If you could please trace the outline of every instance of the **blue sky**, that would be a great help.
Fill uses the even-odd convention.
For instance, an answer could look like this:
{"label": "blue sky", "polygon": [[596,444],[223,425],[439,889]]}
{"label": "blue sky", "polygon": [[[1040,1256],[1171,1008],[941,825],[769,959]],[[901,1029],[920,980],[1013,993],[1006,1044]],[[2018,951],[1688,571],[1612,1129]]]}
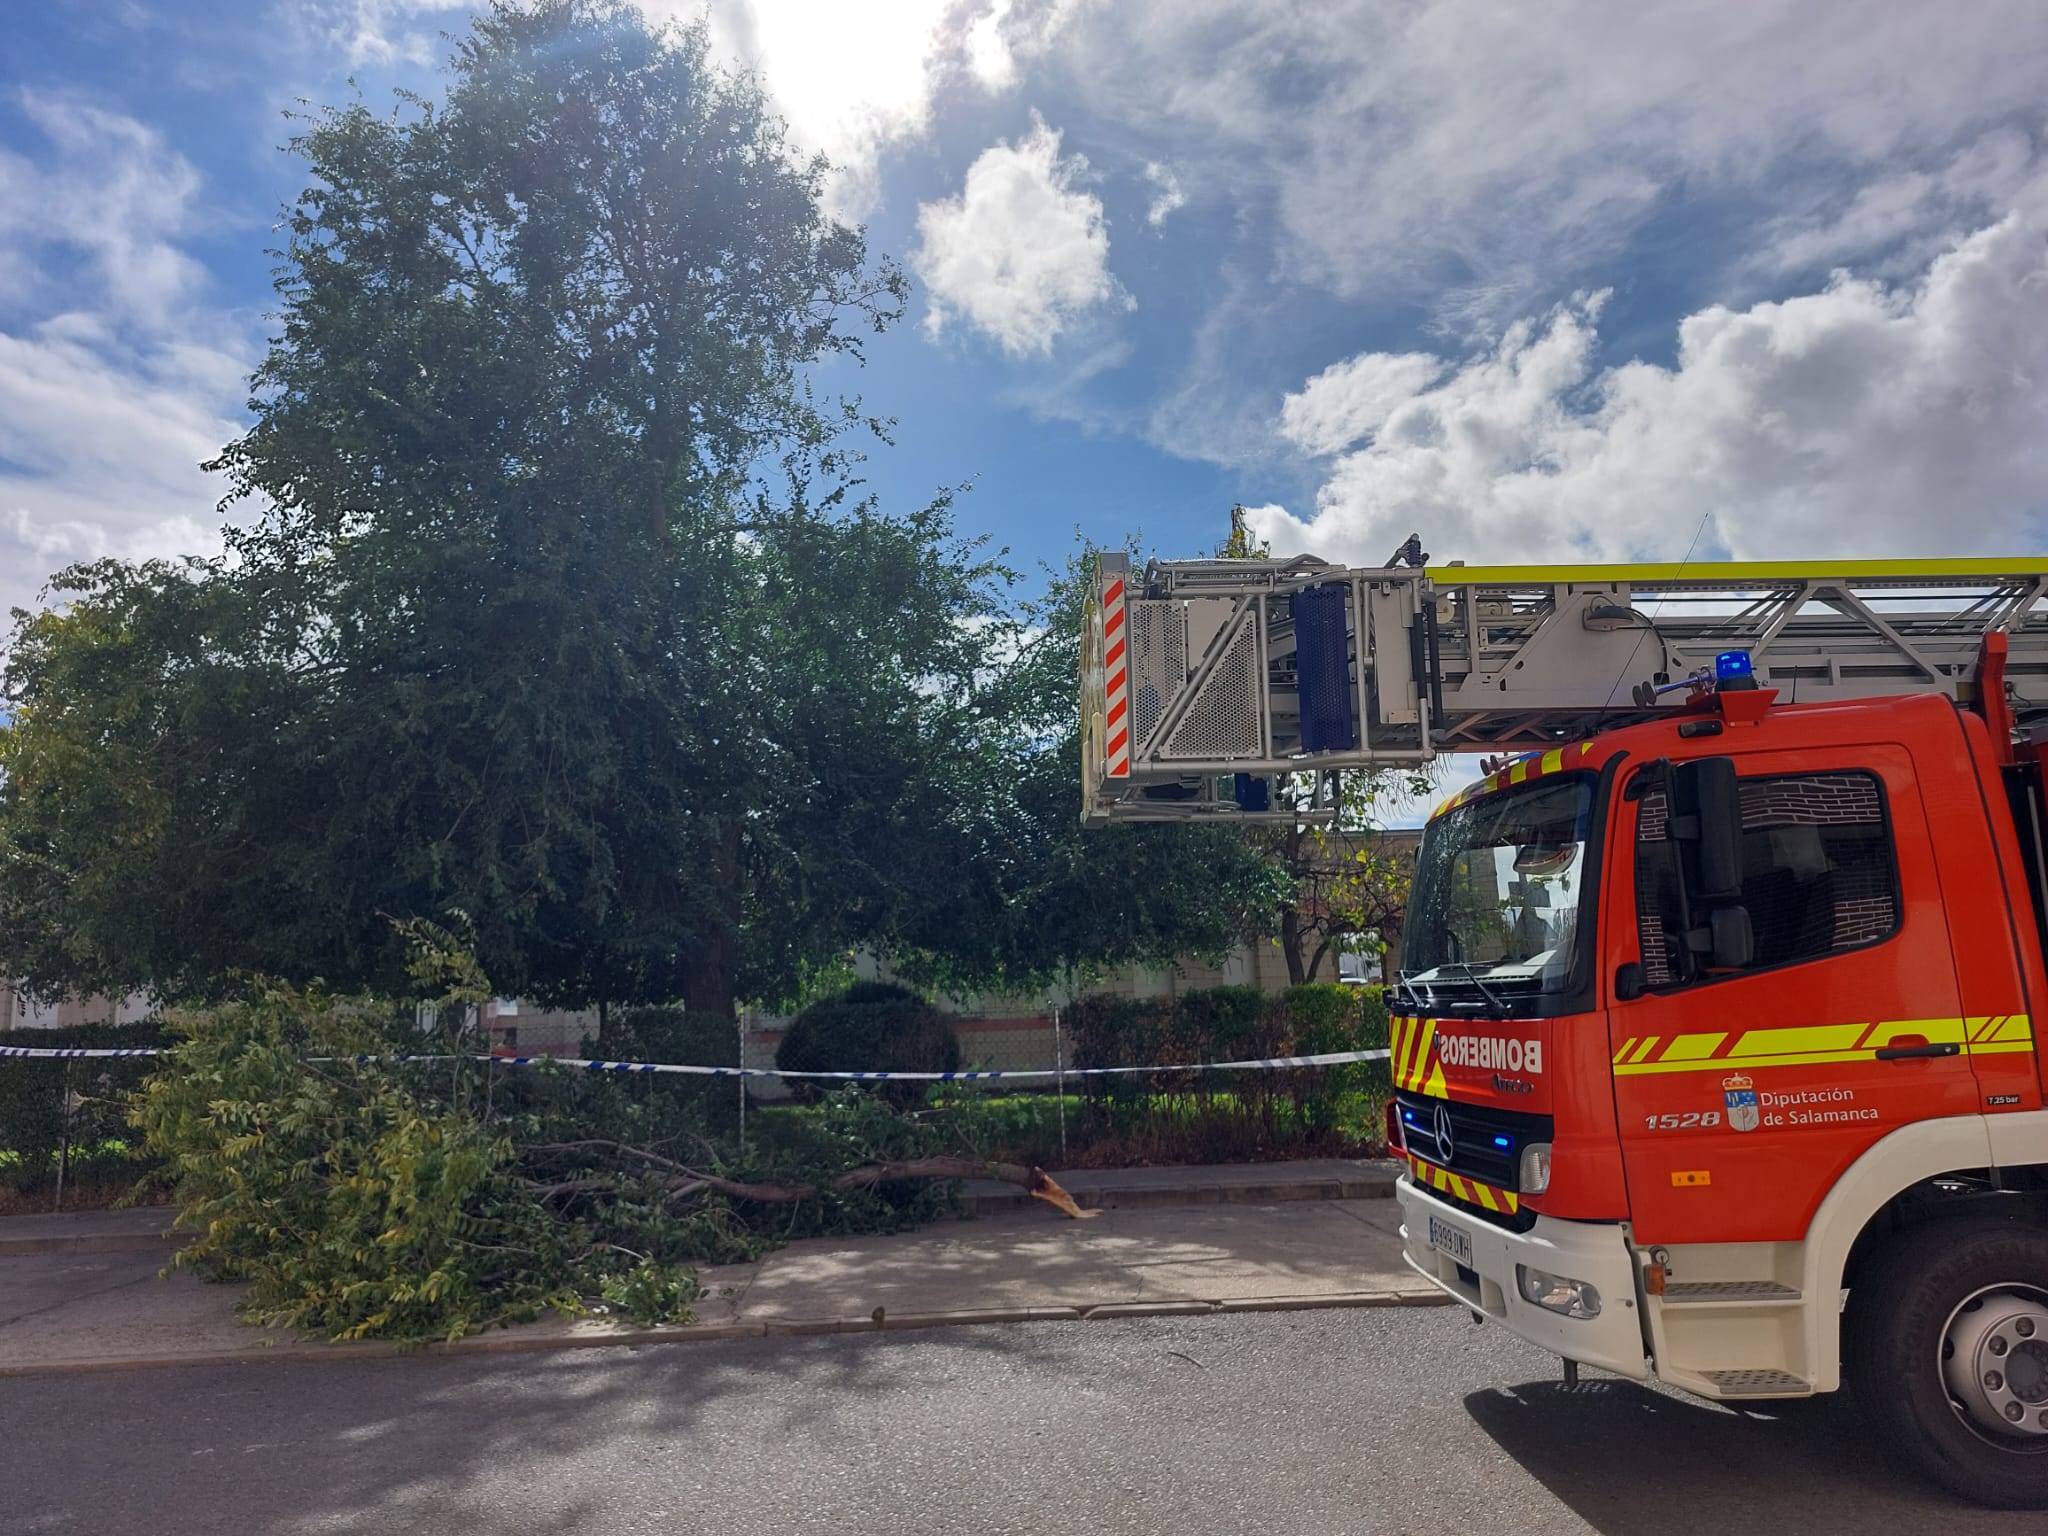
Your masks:
{"label": "blue sky", "polygon": [[[901,0],[873,7],[805,0],[713,0],[707,9],[721,58],[760,70],[798,141],[833,157],[832,204],[917,277],[911,312],[848,385],[901,425],[869,479],[899,509],[971,481],[959,520],[1032,563],[1139,531],[1160,554],[1205,553],[1242,500],[1278,549],[1377,563],[1413,528],[1439,560],[1672,557],[1740,557],[2039,552],[2048,495],[2048,8],[2029,0],[1838,9],[1785,0],[1698,4],[1387,0],[1288,5],[1216,0]],[[279,148],[290,105],[429,89],[465,8],[424,0],[73,0],[13,8],[0,65],[0,606],[25,603],[68,560],[215,549],[218,487],[196,467],[241,421],[244,380],[266,337],[271,227],[303,173]],[[701,7],[645,0],[657,18]]]}

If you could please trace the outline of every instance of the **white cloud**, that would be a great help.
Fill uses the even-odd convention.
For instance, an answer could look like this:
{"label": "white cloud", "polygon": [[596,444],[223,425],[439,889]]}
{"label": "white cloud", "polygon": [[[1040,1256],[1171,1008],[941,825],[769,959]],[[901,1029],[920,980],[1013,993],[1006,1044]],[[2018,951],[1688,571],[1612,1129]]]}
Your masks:
{"label": "white cloud", "polygon": [[2004,126],[1977,138],[1930,169],[1906,169],[1849,187],[1831,203],[1805,217],[1794,215],[1779,219],[1755,261],[1766,271],[1787,272],[1884,255],[1886,267],[1910,271],[1924,266],[1947,239],[2010,206],[2036,172],[2038,159],[2030,135]]}
{"label": "white cloud", "polygon": [[956,312],[1011,354],[1049,353],[1056,338],[1094,307],[1118,296],[1121,291],[1107,269],[1109,242],[1101,200],[1082,185],[1088,170],[1084,156],[1060,156],[1060,134],[1034,115],[1031,131],[1015,143],[1001,142],[984,151],[968,169],[961,195],[919,207],[920,243],[912,262],[932,293],[927,327],[935,336]]}
{"label": "white cloud", "polygon": [[51,152],[42,162],[0,147],[0,247],[14,276],[7,287],[15,304],[32,304],[48,294],[35,253],[60,246],[87,255],[108,299],[123,318],[157,323],[188,301],[204,280],[204,269],[173,243],[196,223],[197,172],[151,128],[84,102],[39,91],[24,91],[19,98],[22,113],[44,138]]}
{"label": "white cloud", "polygon": [[799,147],[826,154],[836,170],[827,187],[827,206],[837,217],[865,218],[880,201],[879,161],[889,147],[922,138],[931,127],[935,101],[949,83],[966,78],[991,93],[1010,89],[1090,0],[889,0],[888,4],[864,5],[841,0],[639,0],[643,11],[658,20],[709,16],[714,47],[721,59],[758,71]]}
{"label": "white cloud", "polygon": [[1158,162],[1148,162],[1144,168],[1146,179],[1153,185],[1154,193],[1147,210],[1147,221],[1155,228],[1160,227],[1170,215],[1185,205],[1187,198],[1177,175],[1172,168]]}
{"label": "white cloud", "polygon": [[1311,454],[1332,454],[1376,432],[1393,411],[1433,383],[1446,370],[1443,361],[1427,353],[1366,353],[1331,366],[1309,380],[1301,391],[1285,397],[1279,427],[1283,436]]}
{"label": "white cloud", "polygon": [[[946,62],[957,49],[964,24],[962,0],[892,0],[884,5],[849,4],[844,0],[714,0],[709,12],[716,46],[724,57],[760,72],[799,147],[827,154],[838,171],[830,189],[832,211],[850,217],[864,214],[878,201],[877,159],[888,144],[921,135],[928,125],[933,94]],[[694,17],[704,8],[700,0],[641,0],[649,14]]]}
{"label": "white cloud", "polygon": [[1277,224],[1286,273],[1351,296],[1458,284],[1521,308],[1611,255],[1648,213],[1670,199],[1763,194],[1774,214],[1796,212],[1777,198],[1832,197],[1842,184],[1940,163],[1945,146],[2015,115],[2038,119],[2048,11],[2035,0],[1989,0],[1967,7],[1876,5],[1847,27],[1832,8],[1791,0],[1703,8],[1682,0],[1570,0],[1534,7],[1512,0],[1337,0],[1317,6],[1246,7],[1236,0],[1159,0],[1088,9],[1063,31],[1049,53],[1067,91],[1148,144],[1171,143],[1182,163],[1200,160],[1206,186]]}
{"label": "white cloud", "polygon": [[1678,558],[1708,518],[1701,551],[1741,558],[2025,551],[2037,547],[2048,508],[2048,180],[2035,184],[2006,217],[1958,241],[1908,284],[1839,275],[1821,291],[1741,309],[1713,306],[1684,318],[1674,367],[1640,362],[1595,370],[1597,300],[1582,298],[1508,330],[1495,345],[1392,409],[1364,445],[1337,459],[1309,520],[1266,510],[1254,525],[1281,553],[1307,549],[1333,560],[1376,561],[1413,529],[1440,560]]}
{"label": "white cloud", "polygon": [[[1017,83],[1022,67],[1039,59],[1068,24],[1094,0],[991,0],[987,0],[987,9],[968,25],[965,36],[966,63],[970,73],[986,89],[999,92]],[[979,3],[968,4],[969,13],[982,9]]]}
{"label": "white cloud", "polygon": [[968,71],[986,90],[1002,91],[1015,83],[1018,71],[1016,58],[1004,34],[1004,24],[1008,21],[1012,6],[1011,0],[996,0],[986,13],[969,24],[964,41]]}
{"label": "white cloud", "polygon": [[[198,174],[152,130],[126,117],[80,103],[31,94],[23,107],[46,141],[43,156],[0,154],[0,271],[17,274],[3,296],[0,330],[0,610],[34,604],[47,575],[70,561],[113,555],[133,558],[217,551],[221,536],[214,508],[223,486],[197,467],[236,434],[248,367],[237,328],[201,302],[205,272],[177,243],[205,217]],[[7,215],[26,206],[36,217]]]}
{"label": "white cloud", "polygon": [[442,34],[462,32],[468,13],[475,8],[471,0],[312,0],[310,19],[324,34],[329,45],[340,48],[349,66],[408,64],[418,66],[435,64],[447,50]]}

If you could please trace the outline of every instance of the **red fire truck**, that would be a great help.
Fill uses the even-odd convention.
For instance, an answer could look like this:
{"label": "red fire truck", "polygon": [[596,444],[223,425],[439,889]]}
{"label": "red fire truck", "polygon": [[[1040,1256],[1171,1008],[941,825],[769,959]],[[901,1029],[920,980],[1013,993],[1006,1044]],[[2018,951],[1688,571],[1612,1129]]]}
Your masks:
{"label": "red fire truck", "polygon": [[1803,1397],[1849,1387],[1895,1450],[1961,1495],[1994,1506],[2048,1508],[2048,1121],[2034,1019],[2048,1000],[2048,845],[2041,767],[2048,735],[2048,563],[1993,561],[1774,566],[1344,570],[1312,562],[1157,562],[1140,577],[1110,560],[1098,575],[1083,674],[1086,814],[1094,820],[1269,817],[1273,775],[1317,773],[1338,815],[1344,769],[1414,763],[1459,747],[1510,753],[1431,816],[1418,858],[1393,1001],[1389,1143],[1407,1167],[1399,1186],[1410,1266],[1482,1318],[1564,1358],[1724,1402]]}

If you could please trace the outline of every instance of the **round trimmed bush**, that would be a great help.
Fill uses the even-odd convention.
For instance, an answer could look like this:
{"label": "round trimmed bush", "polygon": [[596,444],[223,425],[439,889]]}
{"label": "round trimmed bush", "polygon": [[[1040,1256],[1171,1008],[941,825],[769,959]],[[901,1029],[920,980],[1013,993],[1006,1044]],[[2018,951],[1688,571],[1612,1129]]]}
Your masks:
{"label": "round trimmed bush", "polygon": [[[961,1052],[950,1019],[918,994],[894,983],[862,982],[809,1007],[792,1020],[777,1049],[776,1064],[783,1071],[896,1071],[947,1072],[960,1070]],[[912,1082],[876,1085],[890,1102],[903,1106],[922,1102],[929,1084]],[[793,1093],[807,1102],[830,1090],[828,1082],[798,1079],[789,1082]]]}

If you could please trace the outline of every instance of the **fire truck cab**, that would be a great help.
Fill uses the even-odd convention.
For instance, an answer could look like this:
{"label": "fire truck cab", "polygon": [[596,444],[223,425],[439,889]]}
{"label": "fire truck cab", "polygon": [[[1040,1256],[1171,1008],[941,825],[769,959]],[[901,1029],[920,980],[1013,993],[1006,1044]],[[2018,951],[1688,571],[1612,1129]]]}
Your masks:
{"label": "fire truck cab", "polygon": [[1705,694],[1694,710],[1520,759],[1455,797],[1431,819],[1418,862],[1392,1033],[1395,1134],[1409,1171],[1399,1187],[1410,1266],[1483,1317],[1570,1360],[1723,1400],[1805,1396],[1853,1385],[1902,1450],[1961,1493],[1993,1504],[2048,1505],[2048,1123],[2032,1020],[2044,990],[2036,774],[2004,764],[1983,718],[1939,697],[1785,707],[1766,689]]}

